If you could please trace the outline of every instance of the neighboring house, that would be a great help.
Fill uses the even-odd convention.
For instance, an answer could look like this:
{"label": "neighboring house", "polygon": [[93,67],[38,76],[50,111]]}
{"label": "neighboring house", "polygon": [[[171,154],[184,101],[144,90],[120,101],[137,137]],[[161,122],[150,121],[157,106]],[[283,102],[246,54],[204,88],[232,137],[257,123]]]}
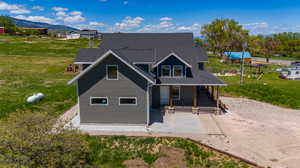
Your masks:
{"label": "neighboring house", "polygon": [[99,37],[100,36],[97,30],[92,30],[84,29],[80,31],[71,31],[68,33],[67,33],[66,37],[67,35],[67,39],[72,39],[87,38],[95,39]]}
{"label": "neighboring house", "polygon": [[80,34],[76,31],[71,31],[67,33],[66,38],[69,39],[79,39],[80,38]]}
{"label": "neighboring house", "polygon": [[0,34],[5,34],[5,28],[4,27],[0,27]]}
{"label": "neighboring house", "polygon": [[226,52],[223,54],[227,57],[226,58],[225,62],[228,63],[240,63],[242,59],[243,58],[244,58],[244,62],[247,63],[251,63],[252,59],[252,57],[250,53],[248,52]]}
{"label": "neighboring house", "polygon": [[285,69],[283,69],[281,74],[281,78],[292,80],[299,80],[300,78],[300,66],[296,66],[296,67]]}
{"label": "neighboring house", "polygon": [[225,83],[204,70],[204,64],[209,61],[206,52],[203,48],[195,46],[192,33],[104,33],[102,36],[102,41],[99,48],[93,48],[81,49],[78,53],[74,63],[81,65],[83,70],[78,75],[68,82],[70,84],[77,83],[78,101],[80,109],[80,123],[102,123],[125,124],[138,124],[149,125],[154,114],[151,109],[158,108],[174,111],[199,112],[219,110],[219,86],[225,86]]}
{"label": "neighboring house", "polygon": [[98,34],[99,35],[97,30],[94,30],[84,29],[80,31],[79,30],[80,38],[90,38],[94,39],[98,38]]}

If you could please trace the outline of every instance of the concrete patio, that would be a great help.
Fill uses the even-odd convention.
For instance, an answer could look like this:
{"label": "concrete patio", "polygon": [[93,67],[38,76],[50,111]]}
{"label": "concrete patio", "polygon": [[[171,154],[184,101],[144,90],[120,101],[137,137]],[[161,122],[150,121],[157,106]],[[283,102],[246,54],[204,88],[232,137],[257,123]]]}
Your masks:
{"label": "concrete patio", "polygon": [[135,125],[127,125],[105,124],[80,124],[80,118],[78,114],[78,106],[74,106],[74,107],[64,114],[61,118],[63,120],[69,120],[67,126],[73,125],[71,126],[84,132],[100,135],[107,133],[122,133],[126,135],[126,133],[131,133],[154,134],[159,134],[159,133],[172,135],[177,136],[181,134],[198,135],[222,135],[222,132],[213,118],[212,114],[204,114],[196,115],[191,113],[181,112],[177,112],[173,114],[166,114],[158,110],[151,110],[151,126]]}

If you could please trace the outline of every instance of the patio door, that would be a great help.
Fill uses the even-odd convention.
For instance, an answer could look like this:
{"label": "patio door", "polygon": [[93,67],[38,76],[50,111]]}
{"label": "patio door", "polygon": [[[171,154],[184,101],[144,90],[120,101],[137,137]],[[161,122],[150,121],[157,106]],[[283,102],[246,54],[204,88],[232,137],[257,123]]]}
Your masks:
{"label": "patio door", "polygon": [[169,86],[160,86],[160,105],[168,105],[169,103],[169,97],[170,93]]}

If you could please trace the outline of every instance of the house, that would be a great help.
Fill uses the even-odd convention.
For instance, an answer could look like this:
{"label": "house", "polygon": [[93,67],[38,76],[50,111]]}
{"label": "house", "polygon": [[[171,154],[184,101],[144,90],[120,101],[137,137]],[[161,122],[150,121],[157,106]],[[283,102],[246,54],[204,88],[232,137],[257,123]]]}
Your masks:
{"label": "house", "polygon": [[97,30],[96,30],[82,29],[84,30],[76,31],[71,31],[67,33],[67,39],[72,39],[87,38],[95,39],[99,37],[100,36]]}
{"label": "house", "polygon": [[281,78],[285,79],[294,80],[299,80],[300,78],[300,66],[294,66],[296,67],[285,69],[283,69],[281,74]]}
{"label": "house", "polygon": [[219,91],[220,86],[225,86],[226,84],[204,69],[204,64],[209,61],[206,52],[203,48],[195,46],[192,33],[104,33],[102,36],[102,42],[99,48],[93,48],[81,49],[78,53],[75,60],[75,64],[82,66],[82,71],[67,83],[70,84],[76,83],[77,87],[80,118],[80,123],[93,123],[128,124],[149,125],[153,114],[151,109],[157,108],[169,112],[183,111],[197,113],[206,111],[211,112],[219,109]]}
{"label": "house", "polygon": [[69,39],[79,39],[80,38],[80,34],[76,31],[71,31],[67,33],[66,38]]}
{"label": "house", "polygon": [[228,63],[240,63],[243,57],[245,63],[251,63],[252,59],[251,54],[248,52],[226,52],[223,54],[227,57],[226,58],[225,62]]}
{"label": "house", "polygon": [[79,30],[80,38],[90,38],[94,39],[98,38],[98,34],[99,35],[97,30],[94,30],[84,29],[80,31]]}
{"label": "house", "polygon": [[4,27],[0,27],[0,34],[5,34],[5,28]]}

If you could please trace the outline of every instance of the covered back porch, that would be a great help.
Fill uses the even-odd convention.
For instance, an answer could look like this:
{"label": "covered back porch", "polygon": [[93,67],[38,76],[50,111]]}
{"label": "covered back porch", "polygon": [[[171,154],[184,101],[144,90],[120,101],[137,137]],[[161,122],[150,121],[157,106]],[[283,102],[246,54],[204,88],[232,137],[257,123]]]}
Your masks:
{"label": "covered back porch", "polygon": [[159,86],[155,86],[152,91],[152,108],[160,109],[167,113],[182,112],[190,112],[195,114],[206,113],[210,113],[219,114],[221,113],[220,106],[221,103],[219,98],[221,93],[220,86],[208,85],[203,86],[195,85],[188,86],[180,85],[161,85]]}

